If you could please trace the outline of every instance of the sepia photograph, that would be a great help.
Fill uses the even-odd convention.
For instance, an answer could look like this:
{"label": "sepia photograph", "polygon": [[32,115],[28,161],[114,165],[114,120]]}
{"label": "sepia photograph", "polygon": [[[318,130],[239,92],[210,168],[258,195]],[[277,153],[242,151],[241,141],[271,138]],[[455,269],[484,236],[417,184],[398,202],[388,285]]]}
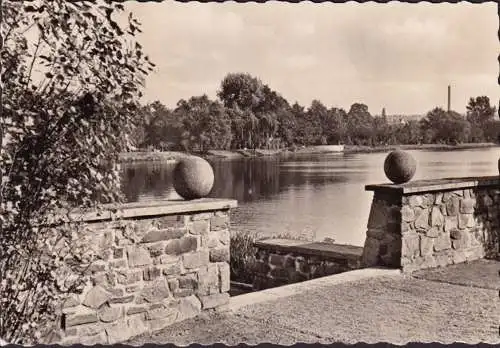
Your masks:
{"label": "sepia photograph", "polygon": [[0,346],[46,344],[70,345],[121,344],[137,346],[148,344],[259,345],[387,343],[500,344],[500,71],[499,6],[495,1],[479,3],[331,2],[240,2],[0,0],[1,44],[0,157]]}

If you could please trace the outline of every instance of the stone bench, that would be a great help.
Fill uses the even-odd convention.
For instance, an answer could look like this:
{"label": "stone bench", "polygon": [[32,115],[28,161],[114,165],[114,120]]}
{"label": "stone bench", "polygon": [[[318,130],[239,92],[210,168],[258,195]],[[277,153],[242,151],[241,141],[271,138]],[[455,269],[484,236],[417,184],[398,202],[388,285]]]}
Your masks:
{"label": "stone bench", "polygon": [[259,290],[289,284],[343,272],[355,269],[360,268],[363,248],[350,245],[344,245],[322,242],[312,242],[283,239],[270,239],[255,242],[254,245],[257,249],[256,260],[254,267],[254,275],[253,290]]}

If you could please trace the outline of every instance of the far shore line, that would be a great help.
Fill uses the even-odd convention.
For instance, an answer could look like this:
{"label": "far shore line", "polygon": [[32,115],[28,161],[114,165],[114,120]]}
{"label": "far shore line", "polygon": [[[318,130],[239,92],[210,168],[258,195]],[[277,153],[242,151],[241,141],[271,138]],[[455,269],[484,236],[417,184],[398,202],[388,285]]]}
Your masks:
{"label": "far shore line", "polygon": [[446,151],[500,147],[500,144],[492,143],[466,143],[457,145],[437,144],[401,145],[366,146],[362,145],[345,145],[343,151],[326,151],[320,146],[310,146],[297,149],[293,151],[288,149],[270,150],[265,149],[247,150],[210,150],[205,153],[190,153],[178,151],[140,151],[120,153],[120,163],[126,163],[150,161],[167,162],[174,162],[182,158],[194,155],[202,157],[206,159],[236,159],[262,157],[283,156],[307,154],[329,154],[333,153],[342,154],[369,153],[376,153],[392,151],[397,149],[406,150],[442,150]]}

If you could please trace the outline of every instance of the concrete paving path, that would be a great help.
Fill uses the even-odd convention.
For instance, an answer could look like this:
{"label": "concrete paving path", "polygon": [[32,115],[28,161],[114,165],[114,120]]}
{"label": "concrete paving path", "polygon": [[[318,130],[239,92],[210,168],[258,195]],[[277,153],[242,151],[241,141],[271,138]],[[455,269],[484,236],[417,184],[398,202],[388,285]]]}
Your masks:
{"label": "concrete paving path", "polygon": [[136,338],[126,344],[165,343],[174,343],[178,345],[224,343],[228,345],[268,343],[287,345],[299,342],[314,343],[326,343],[341,342],[348,343],[365,342],[369,343],[384,342],[403,344],[410,342],[438,342],[445,343],[462,342],[472,344],[482,342],[500,344],[500,262],[481,260],[474,262],[404,275],[397,270],[369,269],[354,271],[278,288],[233,297],[226,311],[204,316],[178,323],[154,335]]}

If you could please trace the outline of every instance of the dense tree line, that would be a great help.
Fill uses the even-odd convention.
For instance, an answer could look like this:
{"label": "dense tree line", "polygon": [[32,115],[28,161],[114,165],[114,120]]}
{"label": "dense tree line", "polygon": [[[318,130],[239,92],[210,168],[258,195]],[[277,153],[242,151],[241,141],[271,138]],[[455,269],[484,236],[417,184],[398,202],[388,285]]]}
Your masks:
{"label": "dense tree line", "polygon": [[169,109],[157,101],[143,107],[139,115],[134,139],[137,147],[205,152],[211,149],[246,149],[264,148],[271,149],[300,146],[333,144],[360,145],[371,146],[405,144],[456,144],[470,142],[499,142],[500,122],[495,115],[497,109],[491,106],[489,98],[483,95],[469,100],[465,117],[454,111],[447,112],[441,108],[432,109],[422,120],[393,124],[388,122],[384,109],[381,115],[375,117],[370,113],[367,105],[355,102],[348,111],[335,107],[329,108],[318,100],[313,100],[310,106],[306,108],[296,102],[291,105],[285,98],[258,79],[248,74],[230,73],[222,80],[217,96],[217,100],[211,100],[205,95],[192,97],[187,100],[180,100],[174,109]]}

